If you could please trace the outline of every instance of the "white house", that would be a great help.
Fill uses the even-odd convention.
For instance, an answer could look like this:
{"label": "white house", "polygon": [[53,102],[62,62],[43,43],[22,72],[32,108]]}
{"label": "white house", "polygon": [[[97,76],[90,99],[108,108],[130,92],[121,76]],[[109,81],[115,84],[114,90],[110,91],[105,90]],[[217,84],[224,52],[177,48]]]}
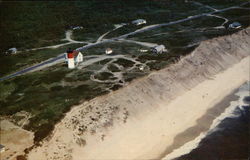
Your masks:
{"label": "white house", "polygon": [[105,51],[106,54],[110,54],[114,51],[110,48],[107,48]]}
{"label": "white house", "polygon": [[164,45],[158,45],[153,47],[152,46],[151,51],[154,53],[162,53],[167,51]]}
{"label": "white house", "polygon": [[84,28],[81,26],[76,26],[71,28],[74,30],[79,30]]}
{"label": "white house", "polygon": [[79,63],[83,61],[83,56],[81,52],[76,52],[74,56],[75,62],[75,63]]}
{"label": "white house", "polygon": [[230,24],[229,24],[228,28],[231,29],[237,29],[242,27],[240,23],[238,22],[234,22]]}
{"label": "white house", "polygon": [[145,19],[138,19],[131,22],[131,23],[138,26],[139,25],[146,24],[147,23]]}
{"label": "white house", "polygon": [[6,54],[16,54],[17,52],[17,48],[9,48],[6,52]]}

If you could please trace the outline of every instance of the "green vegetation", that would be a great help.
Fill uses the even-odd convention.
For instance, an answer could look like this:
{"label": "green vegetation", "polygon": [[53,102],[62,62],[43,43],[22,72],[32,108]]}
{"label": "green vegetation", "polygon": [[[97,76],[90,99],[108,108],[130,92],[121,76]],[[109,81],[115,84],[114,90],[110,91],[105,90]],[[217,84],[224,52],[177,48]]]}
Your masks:
{"label": "green vegetation", "polygon": [[135,63],[129,60],[123,59],[118,59],[118,60],[113,63],[116,63],[124,67],[124,68],[128,67],[132,67],[134,64]]}
{"label": "green vegetation", "polygon": [[56,122],[61,119],[65,112],[67,112],[73,104],[74,105],[79,104],[79,100],[88,100],[93,98],[99,95],[106,93],[105,87],[112,87],[108,84],[98,84],[94,82],[90,81],[86,81],[88,73],[72,75],[73,80],[76,76],[78,80],[82,79],[86,84],[75,85],[74,81],[70,84],[65,85],[62,81],[65,81],[67,76],[71,71],[66,68],[57,69],[61,66],[56,66],[47,71],[43,71],[30,74],[23,76],[18,77],[12,80],[5,81],[0,83],[0,88],[1,92],[0,97],[0,111],[1,115],[11,115],[23,110],[29,112],[33,115],[28,126],[25,126],[26,129],[31,130],[35,132],[35,140],[38,141],[43,138],[46,137],[53,127]]}
{"label": "green vegetation", "polygon": [[108,69],[112,72],[116,72],[120,71],[119,68],[116,68],[118,67],[113,64],[110,64],[108,67]]}
{"label": "green vegetation", "polygon": [[114,78],[112,73],[106,72],[103,72],[96,74],[95,77],[96,78],[100,80],[104,80],[113,79]]}

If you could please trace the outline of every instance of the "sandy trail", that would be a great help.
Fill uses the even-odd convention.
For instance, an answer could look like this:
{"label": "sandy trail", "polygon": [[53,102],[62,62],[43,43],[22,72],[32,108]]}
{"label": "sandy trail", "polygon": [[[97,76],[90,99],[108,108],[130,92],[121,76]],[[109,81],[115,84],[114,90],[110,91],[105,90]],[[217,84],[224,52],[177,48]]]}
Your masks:
{"label": "sandy trail", "polygon": [[74,40],[71,38],[73,33],[73,31],[71,30],[69,30],[65,32],[65,38],[66,36],[65,40],[66,40],[73,43],[77,43],[90,44],[89,42],[82,41],[78,41]]}
{"label": "sandy trail", "polygon": [[132,40],[125,39],[121,39],[120,41],[124,41],[125,42],[137,44],[142,46],[149,47],[149,48],[157,46],[159,44],[154,43],[144,42]]}
{"label": "sandy trail", "polygon": [[114,31],[126,25],[127,24],[123,24],[119,25],[115,25],[115,28],[107,32],[102,35],[97,39],[96,43],[102,41],[105,36],[109,34],[109,33]]}
{"label": "sandy trail", "polygon": [[199,2],[193,1],[190,2],[200,6],[205,7],[214,11],[216,11],[218,10],[208,5],[205,5]]}
{"label": "sandy trail", "polygon": [[0,159],[3,160],[16,160],[15,156],[24,154],[24,150],[27,148],[31,147],[33,144],[34,133],[23,129],[20,127],[7,120],[1,119],[0,122],[0,144],[4,145],[5,147],[5,151],[0,153]]}

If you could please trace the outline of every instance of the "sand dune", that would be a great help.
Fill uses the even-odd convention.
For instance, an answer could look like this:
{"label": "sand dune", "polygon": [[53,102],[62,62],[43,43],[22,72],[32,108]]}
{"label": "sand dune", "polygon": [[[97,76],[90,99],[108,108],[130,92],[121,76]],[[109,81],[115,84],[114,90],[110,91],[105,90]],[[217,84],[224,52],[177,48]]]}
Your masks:
{"label": "sand dune", "polygon": [[195,125],[197,120],[224,97],[249,79],[250,32],[250,28],[235,34],[202,42],[198,48],[189,55],[182,58],[179,62],[168,67],[160,71],[152,73],[146,77],[136,80],[119,90],[104,96],[98,97],[81,105],[74,107],[56,127],[52,135],[42,143],[40,147],[35,148],[29,153],[28,158],[32,160],[47,159],[73,159],[77,160],[86,159],[154,159],[159,157],[173,142],[175,137],[187,129]]}

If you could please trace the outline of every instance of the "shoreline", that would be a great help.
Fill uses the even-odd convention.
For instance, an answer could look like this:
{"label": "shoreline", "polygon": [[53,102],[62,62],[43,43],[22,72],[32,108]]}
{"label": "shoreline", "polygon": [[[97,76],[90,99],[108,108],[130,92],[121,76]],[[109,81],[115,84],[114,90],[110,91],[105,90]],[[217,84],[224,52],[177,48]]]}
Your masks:
{"label": "shoreline", "polygon": [[186,129],[184,132],[180,133],[174,137],[174,141],[170,146],[166,148],[164,152],[155,159],[160,159],[158,160],[164,159],[164,157],[185,144],[186,143],[193,140],[201,134],[201,133],[209,131],[210,127],[212,124],[214,119],[217,117],[227,109],[231,102],[237,100],[239,96],[235,95],[238,91],[240,86],[242,86],[245,82],[244,83],[239,86],[239,87],[235,89],[223,98],[221,101],[214,105],[215,106],[207,110],[205,114],[203,115],[198,119],[197,120],[195,125],[191,127]]}
{"label": "shoreline", "polygon": [[[77,149],[73,153],[73,159],[81,159],[82,156],[85,159],[155,159],[164,153],[165,149],[172,145],[176,136],[184,132],[189,128],[196,125],[198,119],[217,104],[221,102],[228,94],[237,89],[241,85],[248,80],[249,76],[247,75],[249,68],[240,73],[239,69],[249,64],[249,57],[245,57],[242,61],[219,74],[212,80],[206,80],[189,91],[178,97],[167,105],[169,107],[162,107],[154,112],[139,118],[135,118],[129,121],[123,126],[119,126],[117,125],[108,130],[106,134],[106,139],[103,141],[98,140],[95,136],[91,135],[86,138],[88,143],[86,144],[85,148]],[[195,98],[196,102],[192,101],[188,101],[188,104],[193,107],[187,107],[182,102],[191,98]],[[233,79],[232,75],[238,77],[237,74],[243,76],[242,79],[236,78],[232,81],[228,82],[228,79]],[[201,94],[207,91],[208,93],[206,100],[202,98]],[[213,93],[222,85],[226,86],[216,93]],[[177,106],[182,108],[180,109],[173,108]],[[174,112],[176,115],[168,115]],[[199,104],[203,104],[201,108]]]}
{"label": "shoreline", "polygon": [[247,159],[248,145],[247,141],[249,136],[248,132],[247,132],[249,124],[249,117],[249,106],[244,99],[249,96],[249,87],[250,81],[240,86],[238,90],[235,94],[238,98],[234,101],[231,101],[230,105],[226,108],[224,112],[214,119],[208,131],[198,136],[198,137],[182,146],[166,156],[162,160],[170,159],[181,160],[190,159],[194,160],[198,158],[198,157],[205,160],[216,159]]}

